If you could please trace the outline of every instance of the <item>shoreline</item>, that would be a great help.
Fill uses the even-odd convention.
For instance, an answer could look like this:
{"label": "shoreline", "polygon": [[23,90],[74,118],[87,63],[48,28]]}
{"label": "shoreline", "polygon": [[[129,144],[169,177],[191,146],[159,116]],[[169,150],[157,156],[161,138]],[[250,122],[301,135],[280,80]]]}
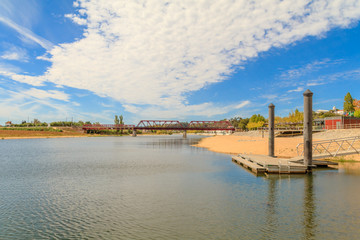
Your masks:
{"label": "shoreline", "polygon": [[[5,140],[24,139],[35,139],[54,138],[77,138],[96,137],[118,137],[131,136],[131,134],[123,135],[105,135],[97,134],[99,135],[86,134],[82,135],[78,134],[80,135],[54,135],[34,136],[23,136],[5,137],[1,137],[0,135],[0,140]],[[168,134],[138,134],[137,137],[146,136],[171,136]],[[172,135],[176,135],[176,134],[172,134]],[[182,135],[180,134],[178,134],[178,135]]]}
{"label": "shoreline", "polygon": [[53,138],[76,138],[91,137],[89,136],[82,136],[76,135],[70,136],[70,135],[68,136],[33,136],[17,137],[0,137],[0,140],[7,140],[24,139],[36,139]]}
{"label": "shoreline", "polygon": [[[216,136],[201,139],[197,144],[192,146],[197,147],[204,148],[210,151],[220,153],[232,155],[243,154],[249,154],[268,155],[268,138],[267,134],[263,137],[261,136],[261,132],[253,132],[236,133],[232,135]],[[303,143],[303,136],[297,136],[295,137],[275,137],[275,156],[282,158],[290,158],[298,156],[296,147],[299,143]],[[313,134],[313,141],[326,140],[345,137],[356,136],[360,136],[360,129],[347,129],[343,130],[329,130],[325,132]],[[351,155],[336,157],[333,161],[347,161],[360,162],[360,153]]]}

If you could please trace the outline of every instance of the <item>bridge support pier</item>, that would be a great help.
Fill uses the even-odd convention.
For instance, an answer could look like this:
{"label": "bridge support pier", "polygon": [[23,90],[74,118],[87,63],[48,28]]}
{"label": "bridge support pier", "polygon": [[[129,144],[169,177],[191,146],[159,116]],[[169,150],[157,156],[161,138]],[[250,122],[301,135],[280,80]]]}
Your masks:
{"label": "bridge support pier", "polygon": [[133,129],[132,133],[132,137],[136,137],[137,135],[137,133],[135,129]]}
{"label": "bridge support pier", "polygon": [[303,122],[304,127],[303,131],[304,141],[304,164],[307,168],[307,172],[311,172],[312,160],[312,119],[313,121],[312,114],[312,99],[313,93],[308,89],[303,93],[304,99],[304,124]]}
{"label": "bridge support pier", "polygon": [[183,138],[187,138],[187,131],[185,129],[183,133]]}
{"label": "bridge support pier", "polygon": [[268,149],[268,155],[272,157],[274,157],[274,125],[275,113],[274,115],[275,109],[275,104],[274,106],[271,102],[268,107],[269,109],[269,117],[268,124],[269,132]]}

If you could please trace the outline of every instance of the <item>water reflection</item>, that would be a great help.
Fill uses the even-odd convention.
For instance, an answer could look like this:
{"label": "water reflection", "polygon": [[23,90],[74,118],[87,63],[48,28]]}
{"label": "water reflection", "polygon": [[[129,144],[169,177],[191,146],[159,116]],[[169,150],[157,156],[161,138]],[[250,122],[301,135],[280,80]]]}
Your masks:
{"label": "water reflection", "polygon": [[335,170],[314,171],[313,175],[272,175],[265,177],[255,177],[244,169],[231,162],[229,155],[213,153],[203,149],[188,146],[199,140],[200,136],[189,136],[185,139],[179,136],[110,137],[102,138],[20,140],[3,141],[0,146],[0,239],[194,239],[357,239],[360,234],[360,207],[359,176]]}
{"label": "water reflection", "polygon": [[263,239],[267,239],[271,238],[275,239],[275,235],[273,238],[272,235],[277,231],[278,225],[277,219],[276,216],[277,203],[278,203],[276,199],[277,197],[277,188],[276,186],[278,179],[273,178],[269,178],[268,181],[268,200],[266,206],[266,223],[268,227],[267,226],[266,238]]}
{"label": "water reflection", "polygon": [[[291,224],[295,225],[300,224],[302,225],[303,239],[315,239],[317,225],[316,222],[316,208],[313,182],[315,177],[312,174],[308,175],[269,175],[265,177],[268,183],[266,208],[265,209],[265,220],[266,226],[263,231],[264,235],[262,239],[278,239],[279,237],[284,235],[284,226],[285,224],[288,232],[292,228]],[[287,203],[283,203],[283,199],[280,199],[283,193],[279,192],[279,189],[284,182],[290,184],[290,191],[291,189],[291,184],[297,183],[302,183],[304,187],[303,190],[303,195],[299,194],[293,197],[295,199],[287,199]],[[281,222],[282,211],[292,211],[299,217],[303,214],[303,221],[297,223],[298,219],[291,219],[291,217],[287,218],[288,223]],[[302,208],[298,208],[301,206],[302,202]],[[298,198],[302,196],[302,199]],[[290,204],[289,201],[293,201]],[[290,192],[289,194],[294,194]]]}
{"label": "water reflection", "polygon": [[339,168],[339,171],[347,174],[356,175],[360,175],[360,162],[345,162],[343,163],[339,163],[338,170]]}
{"label": "water reflection", "polygon": [[[160,138],[156,138],[152,141],[144,141],[142,144],[147,147],[150,147],[156,149],[164,149],[162,148],[169,149],[181,149],[188,148],[189,145],[194,145],[198,143],[203,137],[204,136],[201,136],[191,135],[186,138],[182,138],[179,134],[174,136],[161,136]],[[204,150],[201,148],[196,148],[196,149],[200,150]]]}
{"label": "water reflection", "polygon": [[304,221],[305,239],[314,239],[315,235],[316,223],[315,214],[316,208],[314,198],[315,198],[314,194],[313,183],[313,176],[314,175],[311,174],[304,176]]}

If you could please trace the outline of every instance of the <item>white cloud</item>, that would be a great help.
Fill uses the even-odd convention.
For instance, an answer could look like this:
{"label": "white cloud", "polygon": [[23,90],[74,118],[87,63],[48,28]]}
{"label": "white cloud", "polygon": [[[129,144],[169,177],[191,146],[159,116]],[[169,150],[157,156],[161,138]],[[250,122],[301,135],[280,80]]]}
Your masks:
{"label": "white cloud", "polygon": [[290,90],[288,90],[288,93],[295,92],[300,92],[304,90],[304,88],[302,87],[298,87],[298,88]]}
{"label": "white cloud", "polygon": [[133,105],[125,104],[122,106],[126,109],[124,110],[131,113],[138,113],[140,110],[141,109]]}
{"label": "white cloud", "polygon": [[306,86],[315,86],[329,84],[338,81],[339,81],[360,80],[360,69],[354,69],[352,70],[334,73],[332,74],[323,75],[319,77],[316,79],[309,80],[306,84]]}
{"label": "white cloud", "polygon": [[13,74],[21,71],[21,69],[13,65],[5,63],[0,62],[0,75],[6,76],[7,77],[11,77]]}
{"label": "white cloud", "polygon": [[69,95],[61,91],[53,90],[47,90],[47,91],[39,89],[33,88],[30,89],[25,91],[24,90],[23,94],[39,99],[47,99],[51,98],[54,99],[68,102],[70,97]]}
{"label": "white cloud", "polygon": [[22,40],[26,40],[39,44],[39,45],[47,50],[51,50],[53,46],[53,44],[49,41],[37,35],[28,29],[24,27],[17,24],[11,20],[7,18],[0,16],[0,22],[1,22],[19,33],[22,37]]}
{"label": "white cloud", "polygon": [[15,74],[11,73],[10,76],[11,79],[16,81],[28,84],[35,86],[43,86],[44,84],[45,79],[44,76],[38,76],[40,77],[35,76],[23,75],[19,74]]}
{"label": "white cloud", "polygon": [[73,43],[63,44],[55,47],[49,52],[52,65],[44,75],[39,77],[39,81],[47,81],[66,86],[89,90],[101,96],[109,96],[123,103],[130,112],[152,113],[156,116],[162,115],[175,117],[183,114],[212,116],[216,113],[224,113],[226,108],[214,107],[212,103],[205,103],[197,105],[186,105],[186,93],[199,90],[210,84],[223,81],[232,72],[231,67],[242,63],[273,47],[279,47],[295,42],[308,36],[321,36],[330,29],[336,27],[346,27],[360,18],[360,1],[356,0],[340,1],[341,0],[289,1],[276,0],[240,1],[227,0],[219,1],[194,1],[180,0],[168,2],[159,0],[148,1],[142,0],[138,1],[80,0],[73,5],[80,8],[79,15],[66,15],[76,22],[87,25],[82,39]]}
{"label": "white cloud", "polygon": [[[73,117],[75,121],[81,120],[85,121],[95,119],[98,121],[103,121],[107,122],[113,119],[106,116],[110,115],[104,112],[92,113],[82,113],[74,109],[74,105],[78,107],[78,103],[69,101],[69,96],[63,92],[52,90],[47,91],[33,88],[28,90],[18,89],[16,91],[6,90],[0,87],[0,121],[4,122],[10,120],[16,123],[19,123],[24,120],[36,118],[42,121],[63,121],[67,118]],[[63,104],[53,100],[60,100],[65,102]]]}
{"label": "white cloud", "polygon": [[0,58],[7,60],[14,60],[23,62],[27,62],[29,57],[26,50],[22,48],[18,47],[11,45],[13,46],[9,46],[9,49],[3,52]]}
{"label": "white cloud", "polygon": [[234,104],[223,106],[209,102],[204,103],[196,105],[179,105],[173,108],[169,108],[157,106],[153,106],[136,112],[138,116],[140,116],[144,118],[148,118],[154,116],[161,118],[166,118],[171,119],[175,116],[178,118],[185,119],[189,116],[202,116],[211,117],[227,113],[233,110],[243,108],[251,102],[249,101],[244,101],[238,104]]}
{"label": "white cloud", "polygon": [[276,94],[264,94],[259,97],[264,98],[268,100],[273,100],[278,98],[279,96]]}
{"label": "white cloud", "polygon": [[245,107],[245,106],[250,104],[250,101],[245,101],[239,104],[234,106],[234,109],[239,109]]}
{"label": "white cloud", "polygon": [[342,60],[332,60],[325,58],[327,59],[319,60],[315,61],[304,66],[302,66],[298,68],[294,68],[282,73],[280,77],[283,79],[295,79],[305,75],[312,72],[319,70],[323,68],[326,68],[333,65],[342,63],[344,61]]}
{"label": "white cloud", "polygon": [[83,18],[82,19],[79,15],[73,14],[65,14],[65,18],[66,17],[70,19],[75,23],[79,25],[85,25],[87,24],[87,20]]}

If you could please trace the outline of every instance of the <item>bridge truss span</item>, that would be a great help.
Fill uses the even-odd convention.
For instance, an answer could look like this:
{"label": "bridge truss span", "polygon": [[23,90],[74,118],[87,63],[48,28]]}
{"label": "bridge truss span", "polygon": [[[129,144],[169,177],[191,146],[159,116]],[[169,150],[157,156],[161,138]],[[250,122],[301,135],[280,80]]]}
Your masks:
{"label": "bridge truss span", "polygon": [[215,130],[224,131],[235,131],[235,129],[229,121],[191,121],[188,126],[188,129],[191,130],[210,130],[217,131]]}
{"label": "bridge truss span", "polygon": [[181,123],[180,121],[174,120],[141,120],[136,127],[136,129],[143,130],[185,130],[186,126],[186,123]]}
{"label": "bridge truss span", "polygon": [[191,121],[190,123],[186,122],[181,122],[177,120],[142,120],[136,125],[131,125],[99,124],[89,124],[83,126],[83,130],[87,131],[88,130],[123,130],[127,129],[136,130],[162,130],[183,131],[191,130],[210,131],[236,131],[229,121]]}
{"label": "bridge truss span", "polygon": [[87,125],[83,125],[82,129],[85,130],[121,130],[134,129],[135,125],[116,124],[85,124]]}

